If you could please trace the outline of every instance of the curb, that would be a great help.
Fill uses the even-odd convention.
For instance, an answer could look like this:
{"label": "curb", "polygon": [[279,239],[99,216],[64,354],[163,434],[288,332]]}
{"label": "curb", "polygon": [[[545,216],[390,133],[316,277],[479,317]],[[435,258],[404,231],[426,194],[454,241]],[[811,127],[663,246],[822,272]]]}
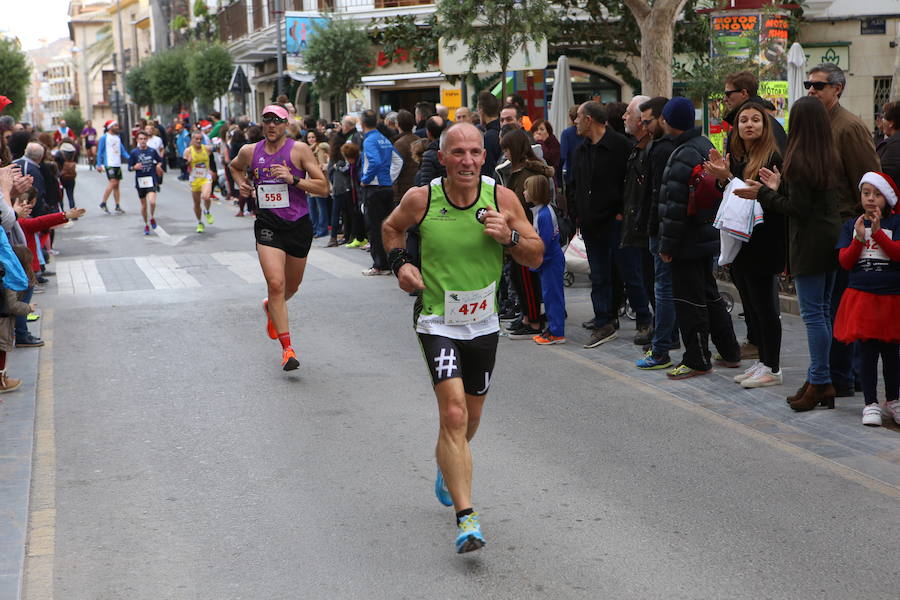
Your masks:
{"label": "curb", "polygon": [[[30,487],[32,474],[38,374],[42,348],[23,348],[7,353],[7,367],[11,375],[23,380],[18,390],[0,396],[0,508],[3,517],[0,521],[0,598],[16,599],[21,597],[24,578],[24,563],[28,531]],[[33,334],[39,336],[42,320],[28,324]]]}

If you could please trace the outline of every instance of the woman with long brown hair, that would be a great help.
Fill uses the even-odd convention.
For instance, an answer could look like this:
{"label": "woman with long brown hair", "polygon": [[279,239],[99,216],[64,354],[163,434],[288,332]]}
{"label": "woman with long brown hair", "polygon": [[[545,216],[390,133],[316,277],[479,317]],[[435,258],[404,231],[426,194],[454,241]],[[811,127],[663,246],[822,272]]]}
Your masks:
{"label": "woman with long brown hair", "polygon": [[[763,222],[755,226],[749,241],[744,243],[731,265],[731,277],[739,293],[745,316],[748,338],[758,349],[758,360],[743,373],[733,379],[747,389],[779,385],[783,382],[780,368],[781,330],[777,275],[783,272],[785,264],[785,236],[783,216],[775,210],[763,209]],[[736,131],[730,138],[729,153],[723,158],[714,149],[710,153],[710,160],[704,164],[705,171],[717,178],[723,187],[732,177],[758,181],[761,168],[773,170],[781,166],[782,162],[771,123],[762,104],[748,102],[738,109],[733,122]]]}
{"label": "woman with long brown hair", "polygon": [[780,173],[776,165],[775,169],[762,168],[759,173],[760,182],[747,180],[748,187],[736,190],[738,196],[750,199],[757,198],[764,209],[779,212],[788,218],[789,264],[797,291],[801,315],[806,328],[810,362],[805,383],[796,394],[787,398],[791,408],[797,411],[811,410],[820,404],[833,409],[835,392],[831,379],[829,358],[832,336],[830,300],[838,265],[835,250],[841,226],[836,193],[836,173],[841,171],[832,133],[830,117],[821,101],[813,97],[804,97],[795,102],[790,113],[790,128],[784,162],[784,174]]}

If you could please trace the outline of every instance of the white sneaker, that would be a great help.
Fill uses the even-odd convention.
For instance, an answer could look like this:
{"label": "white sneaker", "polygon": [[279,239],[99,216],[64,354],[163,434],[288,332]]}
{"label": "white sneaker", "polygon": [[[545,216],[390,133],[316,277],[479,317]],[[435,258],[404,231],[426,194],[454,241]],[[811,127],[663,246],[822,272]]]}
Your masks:
{"label": "white sneaker", "polygon": [[896,424],[900,425],[900,400],[894,400],[886,403],[882,413],[886,416],[890,416]]}
{"label": "white sneaker", "polygon": [[878,403],[871,403],[873,404],[866,405],[863,410],[862,424],[868,426],[878,427],[882,425],[882,410]]}
{"label": "white sneaker", "polygon": [[748,389],[780,385],[782,384],[782,371],[772,372],[770,368],[761,364],[752,376],[741,382],[742,387]]}
{"label": "white sneaker", "polygon": [[754,363],[742,373],[733,377],[733,381],[736,383],[741,383],[745,380],[750,378],[754,376],[759,368],[763,366],[761,362],[758,361]]}
{"label": "white sneaker", "polygon": [[381,270],[374,267],[361,272],[363,276],[376,276],[389,275],[393,273],[389,270]]}

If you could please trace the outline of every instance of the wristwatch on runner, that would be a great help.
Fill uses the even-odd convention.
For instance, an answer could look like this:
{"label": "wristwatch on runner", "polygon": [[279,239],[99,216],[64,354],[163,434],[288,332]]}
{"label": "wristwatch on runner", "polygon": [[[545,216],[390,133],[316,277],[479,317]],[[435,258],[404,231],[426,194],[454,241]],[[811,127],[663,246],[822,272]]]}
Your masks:
{"label": "wristwatch on runner", "polygon": [[518,245],[520,237],[520,235],[514,228],[511,232],[511,238],[509,243],[502,244],[505,248],[510,248]]}

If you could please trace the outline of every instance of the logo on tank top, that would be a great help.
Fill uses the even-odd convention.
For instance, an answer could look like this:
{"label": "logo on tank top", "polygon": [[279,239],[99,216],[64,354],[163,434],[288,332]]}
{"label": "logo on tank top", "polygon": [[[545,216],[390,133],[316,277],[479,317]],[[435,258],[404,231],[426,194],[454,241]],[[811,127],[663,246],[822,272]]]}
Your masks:
{"label": "logo on tank top", "polygon": [[483,207],[476,210],[475,216],[476,220],[480,223],[484,224],[486,219],[487,209]]}

